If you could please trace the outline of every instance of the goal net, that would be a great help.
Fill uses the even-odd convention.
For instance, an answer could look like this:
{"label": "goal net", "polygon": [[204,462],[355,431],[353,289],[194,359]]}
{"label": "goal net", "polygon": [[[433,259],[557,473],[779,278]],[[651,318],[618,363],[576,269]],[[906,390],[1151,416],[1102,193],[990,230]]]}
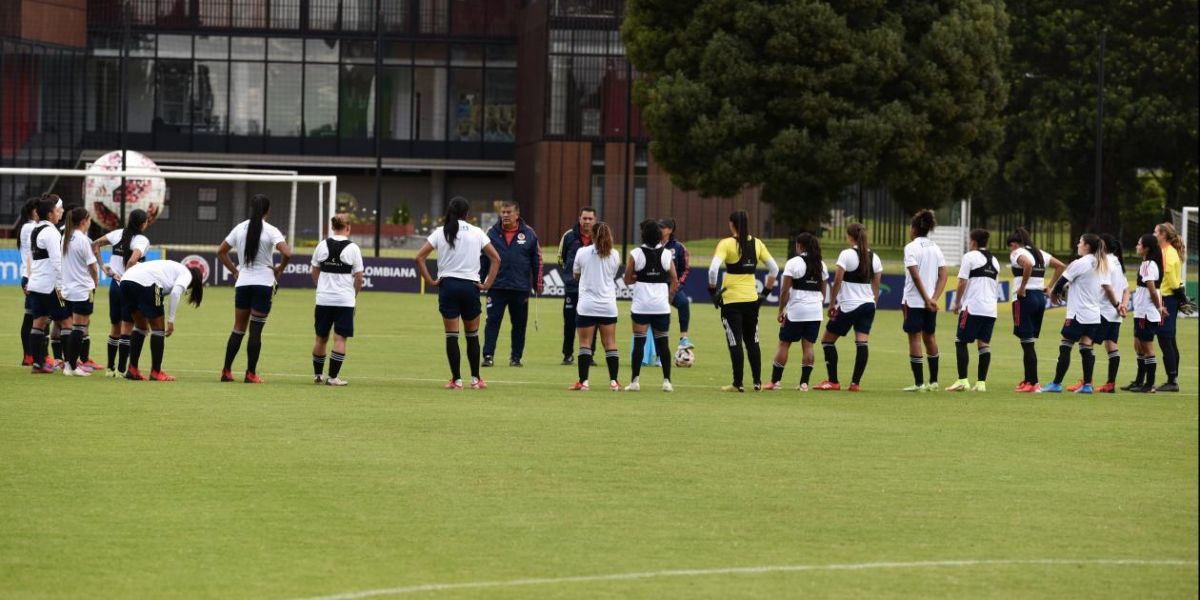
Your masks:
{"label": "goal net", "polygon": [[[1182,279],[1184,283],[1189,297],[1195,300],[1198,296],[1198,287],[1197,283],[1200,278],[1200,239],[1200,223],[1198,223],[1198,206],[1188,206],[1179,211],[1172,210],[1172,219],[1185,245],[1185,256],[1181,257],[1183,264]],[[1196,317],[1195,313],[1190,317]]]}

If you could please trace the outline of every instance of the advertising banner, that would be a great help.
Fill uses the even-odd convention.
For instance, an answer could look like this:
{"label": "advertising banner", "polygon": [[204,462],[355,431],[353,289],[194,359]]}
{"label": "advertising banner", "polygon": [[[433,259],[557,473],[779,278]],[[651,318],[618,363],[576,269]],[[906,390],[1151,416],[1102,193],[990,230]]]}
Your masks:
{"label": "advertising banner", "polygon": [[[21,278],[21,263],[19,250],[12,248],[8,249],[0,249],[0,285],[9,286],[19,286]],[[146,255],[146,260],[155,260],[163,258],[163,250],[156,248],[150,248]],[[109,285],[110,279],[106,276],[101,268],[99,272],[100,278],[100,287],[103,288]],[[106,264],[111,256],[110,250],[102,250],[102,263]]]}

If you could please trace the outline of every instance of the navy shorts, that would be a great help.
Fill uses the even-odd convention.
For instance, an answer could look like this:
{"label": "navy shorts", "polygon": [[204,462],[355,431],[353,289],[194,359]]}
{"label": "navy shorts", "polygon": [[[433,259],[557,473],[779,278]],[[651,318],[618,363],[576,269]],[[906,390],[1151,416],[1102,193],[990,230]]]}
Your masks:
{"label": "navy shorts", "polygon": [[792,343],[803,340],[814,344],[820,332],[821,321],[817,320],[813,321],[807,321],[793,322],[785,318],[784,322],[781,326],[779,332],[779,341]]}
{"label": "navy shorts", "polygon": [[1142,318],[1137,318],[1135,321],[1134,333],[1137,340],[1145,342],[1152,342],[1158,332],[1160,326],[1159,322],[1152,321]]}
{"label": "navy shorts", "polygon": [[1172,338],[1176,337],[1176,323],[1178,316],[1180,302],[1178,297],[1170,293],[1164,293],[1162,297],[1164,305],[1167,309],[1168,313],[1162,320],[1157,331],[1157,336],[1161,338]]}
{"label": "navy shorts", "polygon": [[123,322],[132,323],[133,319],[129,307],[125,304],[121,284],[113,279],[109,289],[109,310],[110,324],[117,325]]}
{"label": "navy shorts", "polygon": [[1100,324],[1083,324],[1073,319],[1069,318],[1065,320],[1061,332],[1062,338],[1068,341],[1075,342],[1086,336],[1094,342],[1099,334]]}
{"label": "navy shorts", "polygon": [[[33,308],[33,300],[31,295],[25,294],[24,305],[25,314],[32,314]],[[26,289],[28,282],[28,278],[23,276],[21,279],[21,285],[22,291]]]}
{"label": "navy shorts", "polygon": [[131,315],[135,312],[140,312],[147,319],[155,319],[164,315],[162,295],[158,286],[147,287],[135,282],[126,280],[121,282],[121,288],[123,296],[123,301]]}
{"label": "navy shorts", "polygon": [[925,308],[911,307],[904,303],[902,307],[904,318],[902,327],[904,332],[911,334],[920,333],[932,334],[936,332],[937,317],[937,313],[932,312]]}
{"label": "navy shorts", "polygon": [[644,314],[632,313],[631,318],[634,323],[640,325],[649,325],[651,330],[655,332],[670,332],[670,327],[671,317],[670,313],[664,314],[650,315]]}
{"label": "navy shorts", "polygon": [[53,292],[47,293],[42,293],[30,291],[28,298],[33,298],[31,315],[35,318],[48,317],[53,321],[63,321],[71,316],[70,309],[65,300],[61,300],[57,294]]}
{"label": "navy shorts", "polygon": [[971,315],[964,311],[960,315],[958,327],[956,335],[956,342],[967,343],[979,341],[986,343],[990,343],[992,336],[996,317],[989,317],[985,316]]}
{"label": "navy shorts", "polygon": [[876,307],[875,303],[866,303],[849,312],[837,311],[827,325],[827,332],[840,336],[846,335],[853,328],[857,333],[869,334],[875,317]]}
{"label": "navy shorts", "polygon": [[235,288],[235,308],[241,310],[249,309],[256,312],[266,315],[270,313],[276,286],[252,285],[247,285]]}
{"label": "navy shorts", "polygon": [[1046,307],[1044,291],[1039,290],[1027,290],[1024,298],[1016,297],[1012,304],[1013,322],[1013,334],[1020,339],[1034,339],[1039,338]]}
{"label": "navy shorts", "polygon": [[347,338],[353,337],[355,307],[325,306],[317,305],[314,310],[315,332],[317,337],[328,338],[331,328],[337,335]]}
{"label": "navy shorts", "polygon": [[79,301],[67,301],[68,308],[72,314],[87,316],[90,316],[94,311],[94,293],[89,293],[89,296],[87,300]]}
{"label": "navy shorts", "polygon": [[[593,316],[588,316],[580,314],[576,314],[576,328],[586,328],[596,326],[617,324],[617,317]],[[667,331],[665,328],[663,331]]]}
{"label": "navy shorts", "polygon": [[1112,322],[1102,317],[1101,323],[1098,328],[1094,341],[1098,343],[1104,341],[1118,342],[1120,336],[1121,322]]}
{"label": "navy shorts", "polygon": [[480,291],[475,282],[468,280],[456,278],[446,278],[441,280],[438,289],[438,295],[439,311],[444,319],[452,319],[461,318],[468,321],[478,318],[482,311],[480,299]]}

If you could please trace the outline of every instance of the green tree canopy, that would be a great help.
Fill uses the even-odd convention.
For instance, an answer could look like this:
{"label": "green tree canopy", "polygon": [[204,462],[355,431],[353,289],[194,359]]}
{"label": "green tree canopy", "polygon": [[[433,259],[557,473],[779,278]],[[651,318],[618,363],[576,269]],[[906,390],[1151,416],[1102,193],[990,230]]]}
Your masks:
{"label": "green tree canopy", "polygon": [[863,0],[835,3],[806,0],[630,0],[622,32],[630,59],[643,76],[634,94],[651,137],[651,153],[680,187],[714,196],[731,195],[748,186],[763,186],[764,198],[777,206],[776,216],[794,226],[813,225],[823,217],[830,201],[854,182],[885,188],[905,207],[936,206],[979,190],[996,168],[994,154],[1002,139],[1001,111],[1008,93],[1001,69],[1007,54],[1007,17],[1001,2],[984,0],[908,1]]}

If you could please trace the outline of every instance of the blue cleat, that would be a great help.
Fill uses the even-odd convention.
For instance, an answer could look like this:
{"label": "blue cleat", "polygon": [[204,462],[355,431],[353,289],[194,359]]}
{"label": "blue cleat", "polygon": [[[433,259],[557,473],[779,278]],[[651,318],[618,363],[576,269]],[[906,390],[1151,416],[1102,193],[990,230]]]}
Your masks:
{"label": "blue cleat", "polygon": [[1074,392],[1076,393],[1081,394],[1093,394],[1094,389],[1092,384],[1085,384]]}
{"label": "blue cleat", "polygon": [[1061,383],[1052,382],[1042,387],[1039,393],[1062,393],[1063,389]]}

